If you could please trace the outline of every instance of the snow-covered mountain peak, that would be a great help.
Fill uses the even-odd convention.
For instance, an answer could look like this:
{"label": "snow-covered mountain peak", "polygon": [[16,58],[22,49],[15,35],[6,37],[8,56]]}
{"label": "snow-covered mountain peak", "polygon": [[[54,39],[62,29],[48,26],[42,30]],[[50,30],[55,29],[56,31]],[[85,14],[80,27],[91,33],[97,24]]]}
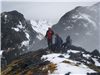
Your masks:
{"label": "snow-covered mountain peak", "polygon": [[46,32],[48,28],[48,27],[52,27],[53,24],[49,22],[46,20],[41,20],[35,21],[37,20],[31,20],[30,22],[32,25],[33,30],[34,30],[38,33],[43,35],[44,37],[46,33]]}

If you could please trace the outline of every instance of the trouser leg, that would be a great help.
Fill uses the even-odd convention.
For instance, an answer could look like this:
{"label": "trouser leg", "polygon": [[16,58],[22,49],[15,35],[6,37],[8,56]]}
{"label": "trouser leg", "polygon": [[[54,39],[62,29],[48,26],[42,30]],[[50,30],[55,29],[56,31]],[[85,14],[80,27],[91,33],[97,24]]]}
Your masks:
{"label": "trouser leg", "polygon": [[50,47],[52,50],[52,40],[50,40]]}
{"label": "trouser leg", "polygon": [[52,40],[50,38],[48,41],[48,48],[51,49],[52,47]]}
{"label": "trouser leg", "polygon": [[48,47],[50,50],[50,41],[48,39]]}

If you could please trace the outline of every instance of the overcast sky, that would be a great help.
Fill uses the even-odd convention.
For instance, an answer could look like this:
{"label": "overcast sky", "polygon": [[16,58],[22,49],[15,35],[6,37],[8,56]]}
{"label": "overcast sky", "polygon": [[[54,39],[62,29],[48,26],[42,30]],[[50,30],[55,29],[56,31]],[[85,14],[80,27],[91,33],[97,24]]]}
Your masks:
{"label": "overcast sky", "polygon": [[24,13],[25,18],[28,19],[36,19],[34,20],[42,19],[46,19],[54,23],[58,23],[57,22],[60,18],[62,16],[67,12],[73,9],[77,6],[90,6],[96,3],[97,2],[33,2],[27,1],[29,2],[22,1],[20,2],[16,1],[18,2],[12,1],[7,2],[9,1],[3,1],[2,4],[2,12],[7,11],[17,10],[18,11],[22,13],[23,15]]}

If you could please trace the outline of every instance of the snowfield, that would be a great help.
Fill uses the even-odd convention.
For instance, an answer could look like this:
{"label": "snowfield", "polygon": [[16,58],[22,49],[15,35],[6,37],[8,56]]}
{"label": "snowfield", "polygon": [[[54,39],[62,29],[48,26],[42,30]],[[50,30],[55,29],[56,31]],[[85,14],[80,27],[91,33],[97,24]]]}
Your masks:
{"label": "snowfield", "polygon": [[[78,64],[79,63],[78,61],[71,60],[69,58],[70,55],[69,54],[53,53],[52,54],[44,55],[40,58],[43,59],[43,60],[52,62],[53,63],[57,65],[56,70],[52,74],[50,72],[49,75],[64,75],[70,72],[70,75],[87,75],[87,73],[93,73],[93,72],[96,72],[88,67],[89,67],[83,64],[82,62],[81,64]],[[76,53],[77,51],[76,52],[74,51],[69,50],[69,52],[75,52]],[[60,56],[63,56],[63,57],[60,57]],[[66,63],[63,62],[66,61]],[[78,65],[77,64],[78,64]]]}

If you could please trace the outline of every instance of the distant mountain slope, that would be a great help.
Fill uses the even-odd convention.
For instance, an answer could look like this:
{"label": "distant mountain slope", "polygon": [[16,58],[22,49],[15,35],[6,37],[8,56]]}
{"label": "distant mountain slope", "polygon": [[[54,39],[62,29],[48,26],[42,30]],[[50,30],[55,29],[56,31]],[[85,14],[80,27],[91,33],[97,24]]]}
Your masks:
{"label": "distant mountain slope", "polygon": [[81,6],[77,7],[74,9],[68,12],[62,16],[57,24],[53,26],[53,28],[55,31],[56,32],[63,37],[64,40],[67,36],[68,35],[70,35],[72,38],[74,42],[74,44],[83,46],[85,48],[88,50],[91,50],[96,48],[100,49],[100,48],[99,44],[100,46],[99,40],[98,42],[100,35],[99,37],[100,27],[100,20],[99,22],[100,18],[100,8],[99,10],[100,6],[100,3],[98,3],[92,6],[83,7]]}
{"label": "distant mountain slope", "polygon": [[30,20],[31,25],[32,23],[32,28],[38,33],[39,33],[44,36],[45,36],[46,32],[48,29],[48,27],[52,27],[52,24],[46,20]]}

